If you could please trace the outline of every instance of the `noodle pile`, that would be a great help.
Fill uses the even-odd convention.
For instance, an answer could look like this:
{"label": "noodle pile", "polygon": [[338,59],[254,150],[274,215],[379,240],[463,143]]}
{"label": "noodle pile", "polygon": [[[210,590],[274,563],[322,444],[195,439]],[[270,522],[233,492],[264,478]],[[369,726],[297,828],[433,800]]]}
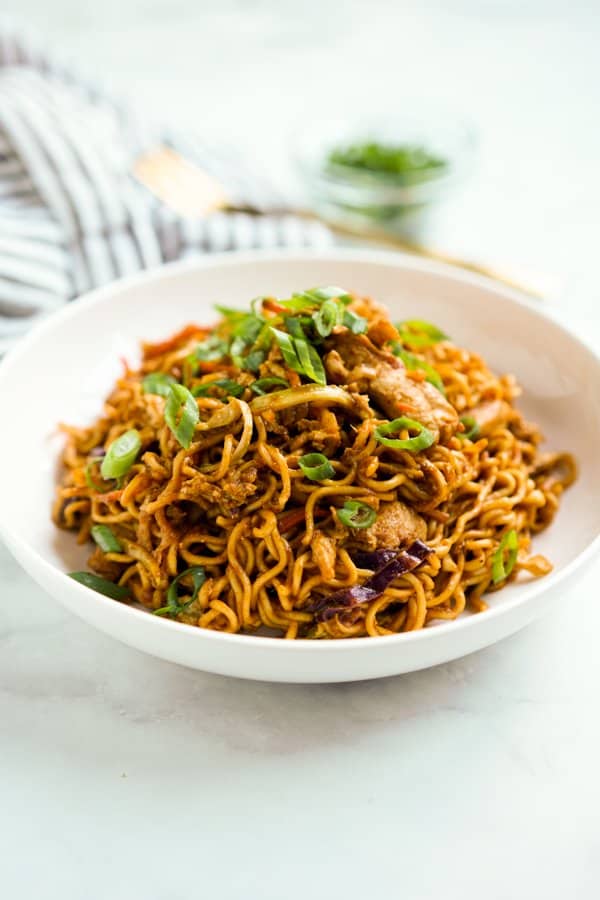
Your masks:
{"label": "noodle pile", "polygon": [[[501,588],[524,572],[536,578],[552,570],[545,557],[530,554],[531,537],[552,523],[564,489],[575,479],[575,463],[568,454],[540,453],[541,434],[513,406],[520,391],[512,375],[494,376],[479,356],[457,346],[426,322],[396,329],[380,305],[331,289],[339,314],[324,337],[313,329],[321,294],[311,307],[309,290],[293,303],[263,298],[246,317],[228,310],[213,329],[191,325],[163,343],[144,345],[140,370],[125,369],[105,404],[103,415],[88,429],[62,426],[67,436],[63,459],[65,469],[52,514],[57,526],[76,531],[80,543],[88,542],[94,526],[107,526],[119,549],[95,548],[88,565],[98,576],[125,589],[129,601],[192,626],[230,632],[270,634],[292,638],[341,638],[384,635],[417,630],[438,619],[454,619],[465,610],[485,610],[484,594]],[[378,553],[404,550],[417,538],[427,546],[425,562],[391,581],[380,594],[327,617],[320,612],[342,592],[355,590],[374,573]],[[387,377],[405,386],[408,394],[396,396],[397,416],[420,420],[420,409],[428,411],[435,441],[417,452],[383,444],[375,429],[395,418],[383,409],[393,401],[383,393]],[[198,413],[189,447],[184,447],[164,417],[168,396],[147,391],[152,372],[185,386],[195,397]],[[325,378],[308,377],[273,337],[273,323],[281,334],[304,334],[324,365]],[[134,428],[140,437],[140,451],[123,477],[103,478],[100,468],[113,441]],[[330,463],[329,477],[311,480],[298,462],[307,454],[321,454]],[[343,515],[344,506],[354,499],[373,522],[369,526]],[[415,436],[411,427],[397,428],[400,444]]]}

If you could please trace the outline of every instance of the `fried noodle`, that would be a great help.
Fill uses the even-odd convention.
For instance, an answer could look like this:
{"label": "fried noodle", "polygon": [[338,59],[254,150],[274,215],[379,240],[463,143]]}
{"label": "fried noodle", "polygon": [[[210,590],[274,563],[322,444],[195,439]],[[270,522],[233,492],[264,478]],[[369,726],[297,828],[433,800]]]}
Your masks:
{"label": "fried noodle", "polygon": [[[65,427],[64,469],[52,515],[57,526],[77,532],[79,542],[88,543],[93,525],[108,525],[120,544],[118,553],[95,548],[88,565],[97,575],[130,589],[132,601],[152,611],[164,610],[170,585],[179,574],[178,605],[169,615],[188,625],[228,632],[276,634],[288,638],[347,638],[415,631],[438,619],[456,619],[464,610],[485,611],[485,596],[521,576],[540,577],[552,570],[549,560],[531,553],[531,537],[552,523],[563,491],[575,478],[575,463],[568,453],[541,453],[542,434],[514,406],[520,390],[512,375],[494,376],[479,356],[444,339],[422,342],[396,329],[378,304],[355,297],[347,308],[366,320],[366,334],[356,334],[340,323],[316,347],[325,365],[327,384],[307,383],[306,377],[288,365],[277,342],[258,337],[253,346],[262,346],[262,360],[251,370],[229,351],[197,357],[196,348],[217,339],[227,342],[239,322],[232,314],[210,329],[191,325],[162,343],[144,345],[140,370],[126,367],[105,404],[103,415],[89,428]],[[378,596],[327,616],[318,614],[332,596],[366,582],[374,570],[359,567],[360,553],[405,548],[417,538],[430,548],[424,562],[394,579]],[[143,379],[151,373],[165,373],[197,394],[198,418],[190,447],[182,446],[165,420],[166,397],[144,391]],[[426,410],[436,441],[418,452],[388,446],[376,437],[376,427],[393,419],[395,414],[424,421],[419,414]],[[142,451],[122,479],[103,479],[98,468],[112,442],[132,428],[139,433]],[[376,522],[365,529],[346,525],[339,511],[353,499],[377,512]],[[516,532],[517,552],[514,568],[499,581],[493,573],[504,536]],[[334,474],[320,481],[308,479],[298,461],[306,453],[324,454]],[[257,316],[285,328],[285,316],[277,300],[265,300]],[[286,383],[259,394],[251,385],[266,377]],[[446,396],[428,382],[423,362],[436,371]],[[205,578],[196,593],[188,569],[201,566]],[[399,345],[412,355],[413,368],[392,352]],[[478,425],[470,439],[465,435],[473,421]],[[237,386],[233,396],[218,383]]]}

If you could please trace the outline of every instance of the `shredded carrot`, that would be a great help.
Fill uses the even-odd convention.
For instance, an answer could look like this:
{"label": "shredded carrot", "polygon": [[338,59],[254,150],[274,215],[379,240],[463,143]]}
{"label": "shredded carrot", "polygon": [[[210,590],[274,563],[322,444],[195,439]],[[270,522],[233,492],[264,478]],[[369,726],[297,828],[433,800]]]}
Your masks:
{"label": "shredded carrot", "polygon": [[182,342],[195,335],[202,336],[207,334],[208,330],[197,325],[190,323],[170,338],[162,342],[156,343],[147,343],[143,344],[143,350],[146,357],[151,358],[158,356],[176,349]]}

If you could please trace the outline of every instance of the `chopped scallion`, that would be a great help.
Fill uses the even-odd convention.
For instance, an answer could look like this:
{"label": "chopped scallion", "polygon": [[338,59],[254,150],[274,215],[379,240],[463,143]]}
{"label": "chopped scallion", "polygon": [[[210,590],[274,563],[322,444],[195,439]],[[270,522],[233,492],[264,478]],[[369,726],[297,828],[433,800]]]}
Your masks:
{"label": "chopped scallion", "polygon": [[165,421],[177,440],[184,448],[188,449],[192,441],[196,425],[199,420],[199,413],[196,401],[190,391],[182,385],[172,385],[165,407]]}
{"label": "chopped scallion", "polygon": [[298,461],[299,467],[307,479],[314,481],[320,481],[333,478],[336,473],[331,463],[325,455],[321,453],[315,452],[303,455]]}
{"label": "chopped scallion", "polygon": [[107,451],[101,463],[101,474],[105,480],[123,477],[135,462],[141,448],[141,439],[139,433],[136,429],[130,429],[112,442]]}
{"label": "chopped scallion", "polygon": [[104,553],[118,553],[122,552],[123,548],[120,542],[110,527],[103,524],[98,524],[91,527],[91,537]]}
{"label": "chopped scallion", "polygon": [[347,500],[342,508],[337,510],[337,517],[344,526],[357,529],[362,529],[370,527],[376,521],[377,515],[376,511],[366,503],[356,500]]}
{"label": "chopped scallion", "polygon": [[518,536],[515,529],[510,529],[502,538],[498,547],[492,557],[492,580],[495,585],[508,578],[512,571],[516,562],[518,553]]}
{"label": "chopped scallion", "polygon": [[402,342],[410,346],[423,348],[432,346],[444,340],[449,339],[447,335],[437,327],[423,320],[414,319],[400,322],[397,326]]}
{"label": "chopped scallion", "polygon": [[273,389],[281,389],[288,388],[289,384],[285,379],[274,376],[268,376],[257,380],[250,385],[252,391],[260,396],[270,392]]}
{"label": "chopped scallion", "polygon": [[[175,616],[185,611],[196,599],[200,590],[206,579],[205,569],[200,566],[195,566],[187,569],[174,578],[170,584],[166,594],[167,605],[154,611],[154,615],[170,615]],[[184,578],[191,578],[193,587],[193,592],[191,598],[183,603],[180,602],[180,598],[178,590],[178,586]]]}
{"label": "chopped scallion", "polygon": [[127,586],[116,584],[95,574],[83,571],[74,572],[68,573],[69,577],[83,585],[97,592],[116,600],[125,600],[131,598],[131,591]]}
{"label": "chopped scallion", "polygon": [[224,378],[203,382],[194,386],[191,391],[193,397],[204,397],[211,396],[211,392],[216,389],[226,396],[230,396],[237,397],[241,396],[244,390],[244,386],[233,380]]}
{"label": "chopped scallion", "polygon": [[403,361],[408,370],[421,370],[425,372],[426,380],[437,388],[441,393],[445,395],[445,390],[443,382],[439,374],[434,367],[427,362],[416,355],[404,349],[400,343],[396,342],[392,345],[392,352]]}
{"label": "chopped scallion", "polygon": [[458,435],[458,437],[463,440],[467,440],[475,441],[479,436],[480,432],[480,428],[475,418],[469,414],[460,418],[460,422],[465,426],[466,431]]}
{"label": "chopped scallion", "polygon": [[177,383],[177,380],[171,375],[161,372],[152,372],[144,377],[142,384],[142,389],[144,393],[158,395],[164,397],[168,396],[171,385]]}
{"label": "chopped scallion", "polygon": [[[420,422],[403,416],[387,423],[383,423],[375,428],[374,434],[377,440],[386,446],[411,452],[418,452],[431,446],[435,440],[434,435]],[[417,432],[414,436],[404,439],[389,437],[402,431]]]}

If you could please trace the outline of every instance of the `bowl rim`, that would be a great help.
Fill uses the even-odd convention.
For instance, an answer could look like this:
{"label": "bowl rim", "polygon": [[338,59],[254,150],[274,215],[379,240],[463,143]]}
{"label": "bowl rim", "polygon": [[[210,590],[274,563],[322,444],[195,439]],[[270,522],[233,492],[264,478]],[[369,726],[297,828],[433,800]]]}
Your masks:
{"label": "bowl rim", "polygon": [[[168,263],[124,277],[88,292],[46,317],[12,348],[0,362],[0,391],[10,377],[11,370],[35,344],[87,307],[99,304],[116,292],[198,270],[227,267],[256,262],[303,261],[354,262],[386,265],[433,274],[460,283],[467,283],[484,288],[552,323],[580,348],[600,372],[600,354],[550,311],[539,307],[539,303],[518,290],[504,285],[484,275],[441,262],[398,251],[363,248],[334,248],[317,249],[308,248],[240,251],[227,251]],[[444,640],[449,631],[462,632],[481,626],[481,615],[489,622],[505,615],[559,585],[600,551],[600,530],[589,544],[562,569],[532,583],[527,594],[507,600],[481,614],[472,614],[415,631],[380,636],[374,641],[361,637],[332,641],[289,640],[285,638],[235,634],[204,629],[152,615],[148,611],[115,601],[80,584],[47,560],[29,543],[14,532],[5,517],[0,503],[0,535],[16,557],[32,560],[36,568],[63,582],[65,589],[112,611],[113,615],[131,619],[132,623],[142,617],[147,627],[171,630],[194,640],[224,641],[242,647],[279,651],[284,646],[292,653],[299,654],[309,652],[334,653],[364,652],[382,645]]]}

